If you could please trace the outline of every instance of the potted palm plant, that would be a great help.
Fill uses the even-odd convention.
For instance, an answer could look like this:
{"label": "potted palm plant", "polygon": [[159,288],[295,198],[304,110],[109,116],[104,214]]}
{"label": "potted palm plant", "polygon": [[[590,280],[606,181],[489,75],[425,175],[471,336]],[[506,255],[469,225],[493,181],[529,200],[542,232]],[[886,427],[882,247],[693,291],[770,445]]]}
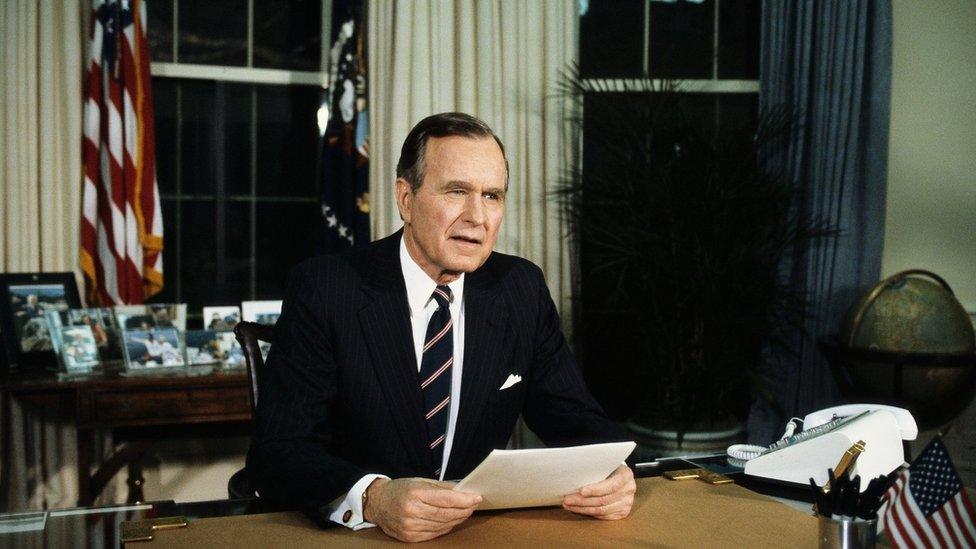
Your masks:
{"label": "potted palm plant", "polygon": [[779,276],[783,258],[791,249],[833,232],[818,220],[797,218],[793,180],[764,166],[761,150],[790,135],[790,115],[759,114],[757,126],[716,126],[713,118],[701,116],[675,83],[635,82],[622,92],[609,82],[579,78],[574,71],[562,79],[563,92],[578,104],[572,124],[579,131],[586,125],[582,164],[565,178],[558,192],[581,251],[582,299],[578,300],[576,342],[590,382],[597,371],[602,381],[618,380],[605,394],[622,395],[637,404],[628,411],[630,429],[649,455],[709,451],[703,439],[720,448],[741,436],[743,421],[753,398],[770,394],[760,373],[764,355],[797,334],[804,296]]}

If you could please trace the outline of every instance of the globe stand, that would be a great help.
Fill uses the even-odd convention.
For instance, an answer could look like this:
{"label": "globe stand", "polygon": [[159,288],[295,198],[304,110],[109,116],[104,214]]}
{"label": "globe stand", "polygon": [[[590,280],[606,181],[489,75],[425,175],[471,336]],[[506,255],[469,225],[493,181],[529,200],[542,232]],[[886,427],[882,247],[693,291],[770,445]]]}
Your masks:
{"label": "globe stand", "polygon": [[820,340],[819,347],[829,364],[843,396],[849,401],[888,404],[906,408],[912,413],[921,431],[945,426],[964,411],[976,393],[976,354],[911,353],[861,349],[847,347],[834,340]]}

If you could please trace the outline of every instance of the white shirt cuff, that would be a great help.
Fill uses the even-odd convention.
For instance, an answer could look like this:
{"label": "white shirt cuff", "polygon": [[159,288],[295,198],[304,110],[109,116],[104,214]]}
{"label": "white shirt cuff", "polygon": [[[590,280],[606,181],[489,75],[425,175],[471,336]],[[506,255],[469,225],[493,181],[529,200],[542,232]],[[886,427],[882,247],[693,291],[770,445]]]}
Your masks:
{"label": "white shirt cuff", "polygon": [[364,520],[362,505],[362,494],[374,480],[378,478],[390,479],[386,476],[378,474],[367,474],[354,484],[348,492],[330,503],[325,510],[328,514],[330,520],[355,530],[359,530],[376,526]]}

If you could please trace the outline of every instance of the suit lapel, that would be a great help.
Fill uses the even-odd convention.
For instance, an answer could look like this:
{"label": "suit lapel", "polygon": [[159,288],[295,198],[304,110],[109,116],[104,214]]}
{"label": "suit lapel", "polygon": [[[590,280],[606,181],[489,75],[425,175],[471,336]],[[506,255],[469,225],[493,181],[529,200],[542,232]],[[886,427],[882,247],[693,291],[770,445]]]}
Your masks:
{"label": "suit lapel", "polygon": [[488,269],[483,267],[469,276],[465,283],[464,297],[465,303],[465,336],[460,405],[447,473],[447,478],[457,478],[458,471],[471,447],[473,439],[486,408],[486,402],[493,391],[499,388],[494,384],[500,378],[500,371],[505,365],[504,361],[508,356],[506,345],[512,345],[513,339],[509,333],[508,312],[503,298],[493,292],[494,278]]}
{"label": "suit lapel", "polygon": [[359,313],[359,322],[372,359],[378,381],[389,404],[398,432],[414,463],[425,470],[433,470],[429,450],[426,443],[427,434],[423,408],[423,399],[419,386],[418,375],[410,325],[410,315],[399,257],[400,231],[381,243],[368,268],[367,281],[363,289],[372,299]]}

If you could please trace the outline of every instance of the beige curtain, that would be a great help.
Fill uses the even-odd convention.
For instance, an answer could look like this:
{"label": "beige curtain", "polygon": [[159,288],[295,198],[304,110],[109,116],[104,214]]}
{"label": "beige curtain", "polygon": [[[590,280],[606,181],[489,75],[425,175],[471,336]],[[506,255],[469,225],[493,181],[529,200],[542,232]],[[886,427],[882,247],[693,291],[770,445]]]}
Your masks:
{"label": "beige curtain", "polygon": [[368,5],[371,218],[373,238],[389,235],[402,225],[394,199],[395,168],[402,142],[413,125],[425,116],[446,111],[464,111],[484,119],[496,131],[505,144],[512,174],[507,209],[496,249],[527,258],[542,267],[567,329],[571,313],[570,248],[557,203],[551,194],[560,176],[569,168],[577,146],[565,121],[569,102],[554,96],[557,75],[576,57],[577,21],[575,0],[372,0]]}
{"label": "beige curtain", "polygon": [[[0,272],[77,271],[78,233],[80,210],[83,61],[85,57],[88,2],[81,0],[0,0],[0,185]],[[0,511],[69,507],[77,504],[76,444],[74,430],[70,424],[43,418],[43,411],[26,410],[4,393],[0,402]]]}

